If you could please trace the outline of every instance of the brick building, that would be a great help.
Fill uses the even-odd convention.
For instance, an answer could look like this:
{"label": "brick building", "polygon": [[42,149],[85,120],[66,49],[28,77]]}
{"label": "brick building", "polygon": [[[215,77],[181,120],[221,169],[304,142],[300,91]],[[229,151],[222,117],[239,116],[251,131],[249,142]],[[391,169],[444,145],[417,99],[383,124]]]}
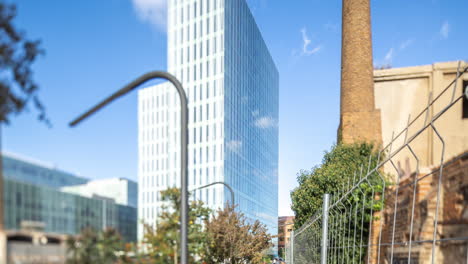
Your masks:
{"label": "brick building", "polygon": [[278,251],[280,256],[284,256],[284,250],[286,246],[290,241],[291,233],[293,229],[294,221],[295,217],[293,216],[280,216],[278,219]]}
{"label": "brick building", "polygon": [[[372,263],[408,263],[408,258],[413,263],[467,263],[468,257],[468,81],[468,73],[455,81],[457,71],[468,66],[466,62],[435,63],[431,65],[390,69],[373,70],[370,6],[370,0],[343,0],[342,18],[342,44],[340,126],[338,132],[338,141],[345,143],[352,143],[362,141],[372,142],[385,146],[392,145],[392,150],[402,149],[384,167],[382,172],[387,176],[391,186],[386,189],[384,211],[374,213],[369,254]],[[394,134],[404,130],[410,137],[442,111],[443,114],[406,146],[407,138],[403,136],[394,140]],[[419,119],[415,120],[410,127],[406,128],[409,121],[413,119],[427,107],[428,101],[438,98]],[[460,98],[447,110],[446,106],[453,102],[454,98]],[[381,242],[379,233],[374,230],[382,230]]]}
{"label": "brick building", "polygon": [[[389,263],[393,249],[393,263],[407,263],[410,242],[411,240],[411,263],[431,263],[434,230],[434,226],[440,171],[440,167],[433,167],[422,170],[418,175],[414,173],[401,176],[395,214],[395,198],[396,191],[395,187],[387,189],[385,207],[383,212],[374,215],[378,219],[383,219],[382,223],[378,220],[373,223],[372,230],[380,230],[380,223],[382,227],[382,236],[380,245],[380,258],[378,254],[379,250],[378,244],[379,232],[372,232],[371,237],[372,243],[371,254],[371,263]],[[466,263],[468,256],[468,243],[467,239],[468,235],[468,151],[458,156],[453,158],[445,163],[442,170],[438,219],[435,248],[435,263]],[[414,213],[412,215],[413,203],[414,196]],[[395,242],[392,250],[392,238]],[[411,222],[413,223],[411,234]]]}

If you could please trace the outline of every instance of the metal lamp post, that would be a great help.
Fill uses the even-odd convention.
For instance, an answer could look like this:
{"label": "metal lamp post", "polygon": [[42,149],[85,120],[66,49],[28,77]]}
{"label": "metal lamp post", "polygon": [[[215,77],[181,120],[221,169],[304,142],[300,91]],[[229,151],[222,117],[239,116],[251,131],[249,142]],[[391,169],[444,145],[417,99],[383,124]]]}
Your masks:
{"label": "metal lamp post", "polygon": [[231,205],[233,205],[235,204],[234,197],[235,199],[233,189],[232,190],[231,186],[224,182],[214,182],[203,186],[198,187],[192,190],[191,191],[191,192],[194,191],[209,187],[217,184],[221,184],[228,188],[231,194]]}
{"label": "metal lamp post", "polygon": [[172,75],[166,72],[158,71],[153,71],[145,74],[136,79],[125,86],[71,122],[69,126],[73,127],[99,110],[116,99],[128,93],[147,81],[153,79],[159,78],[166,79],[174,85],[179,95],[181,110],[181,189],[181,220],[180,218],[181,225],[180,229],[181,247],[181,264],[188,264],[188,187],[187,168],[188,134],[187,136],[188,119],[187,100],[186,95],[181,83]]}

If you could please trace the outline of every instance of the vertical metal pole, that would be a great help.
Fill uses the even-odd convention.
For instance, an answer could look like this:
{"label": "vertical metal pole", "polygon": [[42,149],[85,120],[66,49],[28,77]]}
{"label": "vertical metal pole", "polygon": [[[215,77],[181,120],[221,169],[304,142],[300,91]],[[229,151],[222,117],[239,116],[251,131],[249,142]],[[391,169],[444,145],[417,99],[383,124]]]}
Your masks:
{"label": "vertical metal pole", "polygon": [[102,206],[103,210],[102,215],[102,225],[103,223],[102,229],[104,230],[106,229],[107,221],[106,220],[107,214],[106,202],[103,198],[102,200]]}
{"label": "vertical metal pole", "polygon": [[3,178],[3,161],[2,142],[2,127],[3,123],[1,121],[0,123],[0,232],[2,232],[4,228],[4,201],[3,203],[4,196],[4,192],[3,183],[4,185]]}
{"label": "vertical metal pole", "polygon": [[329,215],[328,217],[329,211],[329,202],[330,196],[329,194],[325,194],[323,200],[323,212],[322,217],[323,215],[322,228],[322,236],[321,257],[321,264],[326,264],[327,262],[327,254],[328,236],[327,238],[328,232],[328,221]]}
{"label": "vertical metal pole", "polygon": [[4,189],[3,168],[3,162],[2,141],[2,128],[3,124],[4,123],[0,122],[0,263],[7,263],[7,240],[6,235],[4,231],[4,200],[3,202],[4,196]]}
{"label": "vertical metal pole", "polygon": [[181,150],[180,163],[181,169],[181,212],[180,219],[181,225],[180,229],[181,257],[180,264],[188,264],[188,209],[188,185],[187,171],[188,135],[188,108],[186,95],[182,85],[177,79],[177,78],[169,73],[160,71],[152,71],[141,76],[128,84],[77,118],[70,123],[72,127],[76,125],[116,99],[128,93],[147,81],[156,78],[162,78],[167,80],[173,84],[177,90],[180,99],[181,117],[181,136],[180,134],[181,144],[180,146]]}
{"label": "vertical metal pole", "polygon": [[188,248],[188,222],[189,218],[188,215],[189,211],[188,200],[188,177],[187,173],[188,151],[188,108],[187,99],[184,91],[182,86],[178,80],[173,77],[171,81],[177,89],[179,93],[181,110],[181,178],[181,259],[180,264],[188,264],[189,255]]}
{"label": "vertical metal pole", "polygon": [[291,233],[290,242],[291,247],[290,251],[291,249],[290,256],[290,264],[294,264],[294,239],[295,235],[294,234],[294,229]]}

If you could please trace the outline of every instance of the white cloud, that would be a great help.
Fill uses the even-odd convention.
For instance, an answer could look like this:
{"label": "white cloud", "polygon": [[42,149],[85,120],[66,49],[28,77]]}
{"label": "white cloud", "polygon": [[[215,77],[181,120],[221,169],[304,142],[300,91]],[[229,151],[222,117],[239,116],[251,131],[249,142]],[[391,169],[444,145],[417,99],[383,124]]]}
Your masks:
{"label": "white cloud", "polygon": [[393,47],[389,49],[382,60],[379,60],[379,63],[375,62],[374,67],[380,69],[384,69],[391,68],[393,59],[395,55],[395,50]]}
{"label": "white cloud", "polygon": [[409,46],[413,44],[414,40],[415,39],[408,39],[402,42],[401,42],[398,48],[393,48],[393,47],[388,50],[383,59],[384,60],[381,60],[379,64],[376,64],[376,67],[379,68],[388,68],[392,66],[393,60],[398,52],[402,51],[409,47]]}
{"label": "white cloud", "polygon": [[386,54],[384,58],[384,62],[387,64],[391,64],[393,59],[394,53],[394,48],[391,48]]}
{"label": "white cloud", "polygon": [[277,126],[277,122],[272,117],[264,116],[266,117],[261,117],[255,120],[255,126],[259,128],[265,129],[275,127]]}
{"label": "white cloud", "polygon": [[320,51],[322,47],[320,45],[313,48],[309,47],[311,43],[311,41],[307,34],[307,30],[306,28],[302,28],[301,30],[303,42],[302,53],[301,55],[304,55],[309,56],[316,53]]}
{"label": "white cloud", "polygon": [[440,32],[440,34],[443,39],[447,39],[449,35],[450,27],[449,23],[447,22],[449,21],[445,21],[442,25],[439,34]]}
{"label": "white cloud", "polygon": [[226,143],[226,147],[230,150],[234,152],[239,152],[241,150],[242,146],[242,141],[238,140],[231,140]]}
{"label": "white cloud", "polygon": [[157,29],[165,31],[166,30],[167,14],[167,0],[132,0],[133,5],[136,12],[139,18],[144,22],[148,22],[157,27]]}
{"label": "white cloud", "polygon": [[410,46],[415,41],[412,39],[408,39],[406,40],[400,44],[400,50],[403,50]]}
{"label": "white cloud", "polygon": [[255,213],[255,215],[259,218],[267,219],[272,222],[274,222],[278,221],[278,218],[270,215],[271,214],[261,213]]}

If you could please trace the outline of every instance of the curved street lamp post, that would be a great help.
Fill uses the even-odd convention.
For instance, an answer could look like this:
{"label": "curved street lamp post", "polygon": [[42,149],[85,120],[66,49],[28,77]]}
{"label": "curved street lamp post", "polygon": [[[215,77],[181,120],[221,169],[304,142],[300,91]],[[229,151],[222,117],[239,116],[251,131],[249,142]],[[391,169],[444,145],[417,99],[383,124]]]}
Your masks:
{"label": "curved street lamp post", "polygon": [[180,98],[181,114],[181,175],[181,222],[180,232],[181,240],[181,264],[188,264],[188,189],[187,182],[188,184],[187,171],[187,151],[188,145],[187,137],[188,139],[187,131],[188,119],[187,100],[186,95],[181,83],[172,75],[166,72],[158,71],[152,71],[141,76],[128,84],[77,118],[69,124],[72,128],[79,123],[107,105],[118,98],[132,91],[140,85],[152,79],[160,78],[165,79],[172,83],[176,88]]}
{"label": "curved street lamp post", "polygon": [[231,205],[233,205],[235,204],[234,197],[235,199],[233,189],[232,190],[231,186],[224,182],[215,182],[202,186],[198,187],[192,190],[191,191],[191,192],[202,189],[218,184],[221,184],[228,188],[231,194]]}

